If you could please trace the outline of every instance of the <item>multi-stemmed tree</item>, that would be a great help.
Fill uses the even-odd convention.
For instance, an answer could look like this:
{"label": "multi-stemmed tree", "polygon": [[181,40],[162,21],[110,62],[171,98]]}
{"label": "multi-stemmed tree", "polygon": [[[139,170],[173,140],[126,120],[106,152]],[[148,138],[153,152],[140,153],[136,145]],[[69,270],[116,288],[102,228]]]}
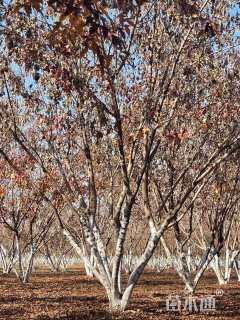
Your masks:
{"label": "multi-stemmed tree", "polygon": [[[27,182],[34,188],[37,180],[42,180],[37,195],[53,211],[64,234],[105,289],[112,309],[125,311],[133,290],[165,231],[171,227],[177,228],[179,221],[191,216],[191,211],[207,186],[216,168],[236,153],[240,145],[236,95],[238,88],[235,51],[231,35],[234,27],[234,18],[228,24],[230,8],[227,1],[200,1],[199,5],[186,1],[135,1],[117,1],[108,8],[109,1],[95,1],[58,5],[50,1],[41,7],[41,1],[34,1],[33,5],[23,1],[23,6],[7,4],[3,10],[1,74],[2,78],[0,153],[3,159],[14,171],[20,171],[14,160],[17,155],[11,152],[16,148],[27,157],[34,171],[26,170],[25,175],[35,177]],[[120,285],[123,257],[134,216],[137,222],[140,217],[146,233],[146,241],[124,288]]]}

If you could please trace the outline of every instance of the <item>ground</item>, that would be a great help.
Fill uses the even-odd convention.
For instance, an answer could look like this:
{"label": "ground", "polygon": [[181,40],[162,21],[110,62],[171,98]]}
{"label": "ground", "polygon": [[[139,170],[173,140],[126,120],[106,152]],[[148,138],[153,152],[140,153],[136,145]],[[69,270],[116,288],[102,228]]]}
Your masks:
{"label": "ground", "polygon": [[[29,284],[22,285],[16,279],[14,275],[1,275],[0,280],[0,319],[13,320],[26,320],[30,319],[41,320],[49,319],[74,320],[82,319],[85,320],[128,320],[137,319],[151,320],[159,319],[163,320],[180,319],[192,319],[196,320],[209,319],[240,319],[240,285],[234,277],[230,284],[219,287],[213,274],[208,273],[200,283],[195,296],[197,309],[200,309],[201,300],[204,306],[204,299],[211,297],[216,300],[215,310],[189,312],[189,307],[191,303],[183,292],[183,285],[175,273],[171,271],[160,273],[147,271],[143,276],[135,290],[130,304],[127,311],[123,314],[111,314],[108,310],[108,303],[104,292],[102,288],[95,279],[86,276],[81,268],[71,269],[63,273],[54,274],[50,272],[41,270],[33,275]],[[186,302],[187,310],[178,312],[167,309],[166,300],[169,299],[171,294],[174,300],[177,294],[182,302],[182,308]]]}

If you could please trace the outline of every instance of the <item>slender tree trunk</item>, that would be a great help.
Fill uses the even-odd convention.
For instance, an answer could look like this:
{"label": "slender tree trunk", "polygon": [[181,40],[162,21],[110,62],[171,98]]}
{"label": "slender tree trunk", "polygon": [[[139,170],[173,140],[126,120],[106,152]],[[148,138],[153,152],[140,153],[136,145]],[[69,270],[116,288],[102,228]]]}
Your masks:
{"label": "slender tree trunk", "polygon": [[15,268],[15,272],[21,282],[23,282],[24,276],[23,260],[21,248],[20,243],[20,238],[18,234],[16,237],[16,247],[18,258],[18,272]]}
{"label": "slender tree trunk", "polygon": [[225,278],[227,282],[227,284],[230,280],[231,274],[234,264],[235,259],[237,258],[239,254],[239,250],[227,250],[229,251],[228,254],[228,258],[226,262],[225,271]]}
{"label": "slender tree trunk", "polygon": [[0,254],[2,265],[2,272],[6,274],[7,272],[6,273],[8,265],[7,262],[7,256],[6,249],[1,246],[0,247]]}
{"label": "slender tree trunk", "polygon": [[186,257],[187,262],[187,266],[189,271],[191,272],[192,270],[192,259],[191,248],[189,245],[187,253],[187,259]]}
{"label": "slender tree trunk", "polygon": [[50,252],[49,248],[46,242],[44,245],[45,249],[45,253],[44,256],[47,262],[48,263],[49,263],[51,271],[54,272],[58,272],[59,270],[59,266],[56,264],[55,263],[51,253]]}
{"label": "slender tree trunk", "polygon": [[121,260],[120,265],[118,276],[118,290],[121,295],[122,293],[122,262]]}
{"label": "slender tree trunk", "polygon": [[215,256],[211,262],[211,266],[213,270],[217,277],[218,281],[220,285],[226,284],[226,280],[223,275],[222,271],[220,267],[219,261],[219,257],[220,256],[216,255]]}
{"label": "slender tree trunk", "polygon": [[30,276],[32,272],[33,266],[34,256],[35,252],[34,254],[34,249],[31,249],[29,260],[27,265],[26,268],[23,279],[23,283],[28,283],[29,281]]}
{"label": "slender tree trunk", "polygon": [[226,249],[225,258],[225,268],[224,277],[226,284],[230,278],[231,271],[230,266],[230,251],[227,247]]}
{"label": "slender tree trunk", "polygon": [[238,260],[236,258],[234,261],[234,265],[235,269],[238,279],[239,282],[240,280],[240,264]]}

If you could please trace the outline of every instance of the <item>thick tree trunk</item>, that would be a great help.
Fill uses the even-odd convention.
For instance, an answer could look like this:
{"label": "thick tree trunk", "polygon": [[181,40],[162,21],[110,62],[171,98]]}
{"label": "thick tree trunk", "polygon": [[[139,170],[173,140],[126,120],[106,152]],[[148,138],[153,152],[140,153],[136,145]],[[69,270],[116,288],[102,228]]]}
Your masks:
{"label": "thick tree trunk", "polygon": [[122,302],[121,298],[116,297],[113,295],[112,295],[108,297],[109,299],[109,308],[111,312],[121,312],[123,311],[122,306]]}

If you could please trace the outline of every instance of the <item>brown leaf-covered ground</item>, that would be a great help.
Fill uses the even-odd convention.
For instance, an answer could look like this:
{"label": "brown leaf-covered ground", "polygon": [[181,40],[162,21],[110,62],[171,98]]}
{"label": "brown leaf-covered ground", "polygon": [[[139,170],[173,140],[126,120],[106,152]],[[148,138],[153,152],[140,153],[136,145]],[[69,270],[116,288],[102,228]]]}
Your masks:
{"label": "brown leaf-covered ground", "polygon": [[33,275],[29,284],[22,285],[16,279],[14,275],[0,275],[0,319],[16,320],[19,319],[23,320],[33,319],[37,320],[50,319],[73,320],[82,319],[86,320],[121,319],[127,320],[134,319],[143,319],[147,320],[154,319],[168,320],[175,319],[240,319],[240,285],[234,277],[229,285],[219,287],[213,274],[208,273],[201,282],[195,295],[198,309],[201,297],[206,297],[212,295],[216,298],[216,311],[195,312],[183,311],[179,312],[167,311],[166,304],[166,299],[171,295],[179,295],[184,305],[185,298],[183,291],[183,285],[175,273],[170,271],[162,273],[152,272],[149,271],[144,274],[135,290],[130,304],[127,311],[123,314],[111,314],[108,310],[108,303],[103,290],[96,280],[86,276],[81,268],[69,270],[63,273],[56,274],[46,271],[37,272]]}

